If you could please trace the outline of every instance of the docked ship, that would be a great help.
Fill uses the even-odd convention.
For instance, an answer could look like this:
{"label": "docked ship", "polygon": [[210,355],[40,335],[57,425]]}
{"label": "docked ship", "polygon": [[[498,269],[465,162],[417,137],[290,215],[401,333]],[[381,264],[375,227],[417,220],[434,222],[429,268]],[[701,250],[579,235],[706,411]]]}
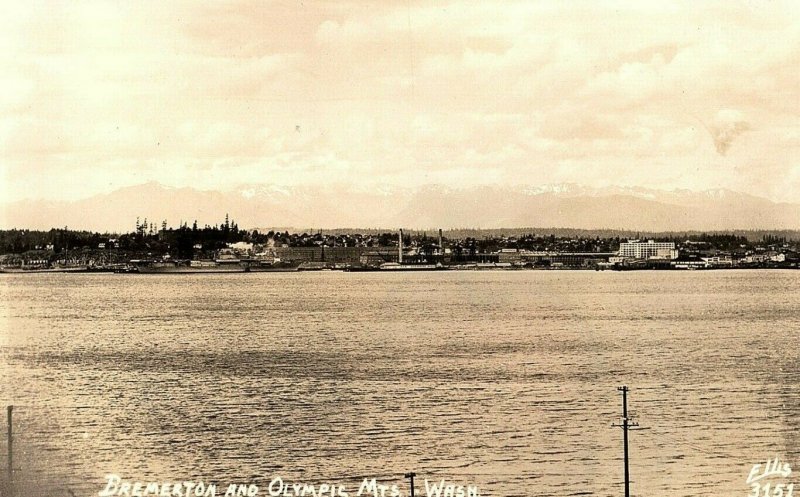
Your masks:
{"label": "docked ship", "polygon": [[448,269],[439,263],[435,264],[405,264],[390,262],[380,264],[379,270],[390,271],[426,271],[443,270]]}
{"label": "docked ship", "polygon": [[154,273],[220,273],[243,272],[249,271],[249,267],[236,261],[236,263],[212,261],[192,260],[187,263],[184,261],[130,261],[135,267],[137,272],[145,274]]}
{"label": "docked ship", "polygon": [[85,261],[81,261],[70,259],[65,255],[64,259],[51,263],[45,259],[35,260],[25,260],[18,264],[14,265],[6,265],[0,266],[0,273],[12,273],[31,274],[42,273],[87,272],[89,268]]}
{"label": "docked ship", "polygon": [[76,265],[72,266],[64,266],[42,267],[12,266],[6,266],[0,267],[0,273],[32,274],[45,273],[65,273],[88,272],[89,270],[88,266],[82,265]]}
{"label": "docked ship", "polygon": [[156,273],[184,274],[197,273],[234,273],[247,272],[251,269],[249,263],[242,261],[230,252],[220,252],[215,260],[193,260],[187,261],[165,260],[134,260],[130,263],[136,268],[137,272],[145,274]]}
{"label": "docked ship", "polygon": [[272,262],[254,261],[249,261],[249,272],[294,272],[298,270],[297,266],[281,262],[281,261]]}
{"label": "docked ship", "polygon": [[256,254],[255,258],[244,259],[240,262],[247,264],[250,272],[292,272],[298,270],[298,265],[287,263],[272,255],[262,253],[260,254]]}

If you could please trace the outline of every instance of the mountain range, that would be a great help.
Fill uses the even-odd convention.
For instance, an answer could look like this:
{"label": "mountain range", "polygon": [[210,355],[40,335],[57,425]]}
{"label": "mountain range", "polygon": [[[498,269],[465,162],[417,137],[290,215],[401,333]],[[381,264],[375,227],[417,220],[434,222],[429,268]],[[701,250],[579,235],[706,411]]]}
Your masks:
{"label": "mountain range", "polygon": [[759,229],[800,229],[800,203],[775,203],[767,199],[723,189],[703,191],[675,190],[671,191],[622,187],[594,188],[573,184],[511,187],[491,186],[460,188],[432,185],[414,189],[389,187],[362,189],[340,185],[319,187],[284,187],[273,185],[247,185],[231,191],[203,191],[188,187],[174,188],[151,182],[75,201],[25,200],[1,204],[0,219],[3,228],[48,229],[55,227],[115,232],[133,231],[137,218],[160,225],[163,219],[172,227],[182,222],[214,225],[221,223],[227,214],[242,228],[291,227],[304,230],[326,228],[477,228],[544,227],[657,231]]}

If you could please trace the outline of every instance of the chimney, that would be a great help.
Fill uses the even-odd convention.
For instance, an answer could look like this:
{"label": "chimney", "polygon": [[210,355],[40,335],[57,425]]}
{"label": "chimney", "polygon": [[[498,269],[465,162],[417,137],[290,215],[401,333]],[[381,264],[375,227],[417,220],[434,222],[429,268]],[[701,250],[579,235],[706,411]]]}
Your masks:
{"label": "chimney", "polygon": [[443,241],[442,230],[443,229],[439,228],[439,248],[440,254],[444,254]]}
{"label": "chimney", "polygon": [[403,231],[404,230],[400,229],[399,234],[399,255],[398,260],[401,265],[403,262]]}

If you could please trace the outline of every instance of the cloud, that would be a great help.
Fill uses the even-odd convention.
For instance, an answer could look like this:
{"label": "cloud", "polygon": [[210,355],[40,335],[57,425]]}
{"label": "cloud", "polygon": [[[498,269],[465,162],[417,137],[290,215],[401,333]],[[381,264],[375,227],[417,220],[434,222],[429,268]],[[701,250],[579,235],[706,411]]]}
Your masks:
{"label": "cloud", "polygon": [[[711,188],[735,187],[785,200],[800,184],[796,171],[800,145],[783,131],[796,128],[795,104],[799,100],[800,32],[797,2],[773,2],[765,6],[681,2],[621,4],[508,1],[502,7],[469,1],[301,2],[235,0],[222,3],[144,1],[126,4],[86,1],[69,5],[15,3],[0,22],[0,171],[9,197],[82,197],[134,183],[169,177],[172,185],[224,189],[248,183],[320,184],[335,178],[361,188],[376,183],[399,185],[437,180],[467,186],[500,181],[511,184],[566,182],[639,186]],[[751,178],[767,168],[772,173],[755,183]],[[70,189],[54,187],[69,181]]]}
{"label": "cloud", "polygon": [[734,140],[743,133],[752,129],[751,125],[742,117],[741,113],[731,110],[722,110],[717,115],[714,121],[709,127],[709,131],[712,137],[717,152],[721,155],[725,156],[732,145]]}

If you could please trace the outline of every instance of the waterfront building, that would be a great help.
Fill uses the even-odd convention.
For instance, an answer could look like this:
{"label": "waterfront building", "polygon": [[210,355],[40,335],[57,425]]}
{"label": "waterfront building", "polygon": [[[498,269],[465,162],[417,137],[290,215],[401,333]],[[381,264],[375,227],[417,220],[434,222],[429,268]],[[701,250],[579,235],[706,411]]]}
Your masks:
{"label": "waterfront building", "polygon": [[[360,257],[365,253],[376,249],[365,247],[328,247],[316,246],[314,247],[277,247],[270,249],[274,256],[282,261],[292,264],[297,264],[308,262],[345,263],[352,264],[359,263]],[[387,249],[392,251],[396,254],[397,248]]]}
{"label": "waterfront building", "polygon": [[562,252],[540,251],[520,251],[521,263],[530,264],[537,266],[547,266],[556,265],[572,267],[592,267],[601,262],[606,262],[616,254],[611,253],[593,252]]}
{"label": "waterfront building", "polygon": [[713,268],[722,267],[733,267],[733,259],[729,256],[711,256],[709,257],[701,257],[701,260],[705,262],[707,267],[715,267]]}
{"label": "waterfront building", "polygon": [[375,247],[368,251],[362,253],[358,262],[364,266],[373,267],[377,267],[385,263],[398,263],[399,259],[398,251],[396,248],[380,247]]}
{"label": "waterfront building", "polygon": [[498,253],[498,263],[506,263],[515,264],[521,262],[522,258],[521,252],[517,249],[505,249],[501,249]]}
{"label": "waterfront building", "polygon": [[674,242],[656,242],[652,240],[645,241],[631,240],[620,244],[619,257],[637,259],[649,259],[653,258],[662,259],[677,259],[678,255]]}

